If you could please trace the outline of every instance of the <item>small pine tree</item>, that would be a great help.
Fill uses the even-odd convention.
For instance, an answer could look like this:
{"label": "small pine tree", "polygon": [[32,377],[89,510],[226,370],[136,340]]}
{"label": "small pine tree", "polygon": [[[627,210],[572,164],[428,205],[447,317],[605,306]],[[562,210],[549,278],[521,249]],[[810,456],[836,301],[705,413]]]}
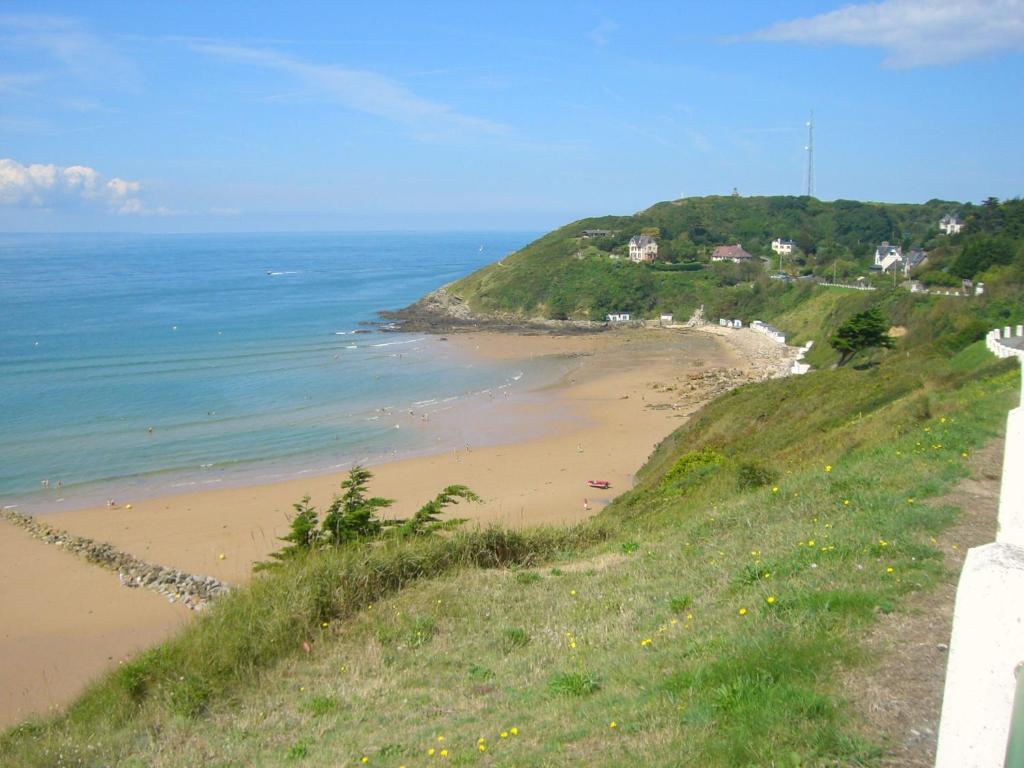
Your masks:
{"label": "small pine tree", "polygon": [[875,307],[855,315],[839,326],[834,336],[829,340],[829,344],[841,354],[837,366],[841,367],[847,363],[860,351],[874,347],[893,348],[895,340],[887,334],[888,325],[879,309]]}
{"label": "small pine tree", "polygon": [[459,518],[444,520],[440,519],[439,515],[445,507],[455,503],[460,499],[473,502],[480,502],[481,498],[466,486],[462,485],[451,485],[442,490],[435,498],[425,504],[408,520],[394,521],[388,524],[396,526],[397,533],[402,536],[411,535],[424,535],[440,530],[447,530],[463,524],[467,520]]}
{"label": "small pine tree", "polygon": [[358,464],[349,471],[349,477],[340,485],[346,492],[341,496],[336,496],[325,514],[321,531],[323,538],[327,543],[337,546],[353,540],[372,538],[380,534],[383,524],[377,516],[377,510],[390,507],[394,500],[378,497],[367,498],[368,481],[372,478],[372,472]]}
{"label": "small pine tree", "polygon": [[[279,540],[290,543],[277,552],[270,553],[270,557],[279,563],[296,557],[309,551],[316,545],[320,538],[320,533],[317,528],[318,522],[318,514],[315,507],[310,506],[310,497],[307,495],[299,502],[292,505],[297,514],[290,520],[290,532]],[[277,563],[257,563],[254,570],[262,570]]]}

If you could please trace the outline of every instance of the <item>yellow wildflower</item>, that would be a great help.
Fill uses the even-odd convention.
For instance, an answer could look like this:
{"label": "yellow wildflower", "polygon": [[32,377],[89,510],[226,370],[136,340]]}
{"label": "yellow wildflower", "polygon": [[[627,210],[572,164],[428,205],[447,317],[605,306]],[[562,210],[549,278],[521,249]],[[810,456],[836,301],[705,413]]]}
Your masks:
{"label": "yellow wildflower", "polygon": [[505,739],[507,739],[509,735],[510,734],[506,731],[502,731],[500,734],[500,738]]}
{"label": "yellow wildflower", "polygon": [[776,600],[777,599],[773,596],[769,596],[766,598],[766,602],[770,605],[774,604]]}
{"label": "yellow wildflower", "polygon": [[511,735],[515,736],[518,735],[518,728],[513,726],[510,730]]}
{"label": "yellow wildflower", "polygon": [[448,755],[448,751],[446,748],[441,750],[439,754],[442,757],[447,757]]}
{"label": "yellow wildflower", "polygon": [[617,722],[613,720],[609,724],[609,728],[614,729],[617,727]]}
{"label": "yellow wildflower", "polygon": [[832,467],[830,464],[826,464],[824,468],[825,473],[829,473],[832,471]]}
{"label": "yellow wildflower", "polygon": [[745,616],[747,612],[746,608],[741,607],[737,613],[741,616]]}

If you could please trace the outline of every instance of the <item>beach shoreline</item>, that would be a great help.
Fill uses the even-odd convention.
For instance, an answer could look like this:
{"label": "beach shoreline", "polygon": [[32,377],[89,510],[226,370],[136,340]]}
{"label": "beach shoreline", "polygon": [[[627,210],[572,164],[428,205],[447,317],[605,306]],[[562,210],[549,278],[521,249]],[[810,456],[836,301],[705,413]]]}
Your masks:
{"label": "beach shoreline", "polygon": [[[467,436],[489,433],[493,440],[468,439],[462,447],[373,465],[372,493],[397,499],[389,513],[406,517],[447,484],[465,483],[484,499],[480,504],[459,506],[453,513],[481,526],[494,523],[510,526],[571,523],[593,515],[633,484],[633,475],[659,443],[711,397],[741,382],[778,375],[787,368],[792,352],[757,333],[708,326],[703,329],[622,329],[600,334],[536,335],[482,331],[453,334],[449,341],[474,356],[506,360],[564,359],[566,372],[523,398],[496,398],[477,411],[463,415]],[[87,680],[183,625],[182,608],[156,594],[122,589],[114,576],[49,547],[44,570],[32,569],[32,590],[24,588],[24,560],[0,560],[0,625],[18,629],[0,632],[0,679],[18,678],[0,697],[0,727],[72,699],[84,685],[82,676],[61,676],[64,667],[86,670]],[[240,585],[250,578],[253,566],[279,547],[295,502],[308,494],[322,510],[346,474],[342,471],[254,485],[210,489],[123,502],[118,508],[97,507],[47,514],[48,524],[110,544],[146,561]],[[69,583],[75,583],[76,606],[106,618],[96,621],[95,642],[77,643],[79,615],[57,611]],[[47,546],[8,526],[0,542],[11,550],[35,551]],[[587,487],[590,479],[609,480],[608,491]],[[526,426],[524,439],[516,440],[511,425]],[[90,579],[80,579],[81,569],[91,569]],[[48,683],[34,689],[33,676]]]}

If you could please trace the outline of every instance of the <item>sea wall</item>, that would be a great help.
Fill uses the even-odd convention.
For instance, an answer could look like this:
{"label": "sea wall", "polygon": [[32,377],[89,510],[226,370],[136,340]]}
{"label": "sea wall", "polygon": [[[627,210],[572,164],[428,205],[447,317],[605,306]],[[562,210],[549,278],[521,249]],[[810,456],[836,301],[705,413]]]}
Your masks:
{"label": "sea wall", "polygon": [[213,577],[194,575],[178,570],[145,562],[128,553],[116,549],[110,544],[75,535],[42,522],[38,518],[9,509],[0,510],[0,517],[20,528],[36,539],[63,549],[105,569],[117,572],[122,585],[131,588],[141,587],[155,591],[163,595],[171,602],[179,601],[191,609],[196,610],[203,608],[213,598],[228,591],[230,586]]}
{"label": "sea wall", "polygon": [[986,340],[987,348],[1001,358],[1016,357],[1022,364],[1021,405],[1008,413],[998,513],[997,541],[969,550],[957,589],[936,759],[936,768],[998,768],[1004,765],[1017,680],[1024,658],[1024,471],[1024,328],[1020,325],[990,331]]}

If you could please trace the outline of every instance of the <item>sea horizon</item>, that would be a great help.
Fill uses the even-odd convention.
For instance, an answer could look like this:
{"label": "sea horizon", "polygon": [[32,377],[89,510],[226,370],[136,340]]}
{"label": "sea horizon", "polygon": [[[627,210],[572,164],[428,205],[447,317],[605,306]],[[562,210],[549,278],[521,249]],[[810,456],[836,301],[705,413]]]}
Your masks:
{"label": "sea horizon", "polygon": [[0,234],[0,296],[8,312],[0,334],[0,506],[44,512],[227,485],[245,485],[415,455],[486,439],[474,410],[499,392],[521,394],[553,373],[550,365],[528,366],[474,359],[436,337],[382,330],[377,311],[405,306],[424,294],[528,243],[535,233],[466,231],[438,233],[58,233]]}

